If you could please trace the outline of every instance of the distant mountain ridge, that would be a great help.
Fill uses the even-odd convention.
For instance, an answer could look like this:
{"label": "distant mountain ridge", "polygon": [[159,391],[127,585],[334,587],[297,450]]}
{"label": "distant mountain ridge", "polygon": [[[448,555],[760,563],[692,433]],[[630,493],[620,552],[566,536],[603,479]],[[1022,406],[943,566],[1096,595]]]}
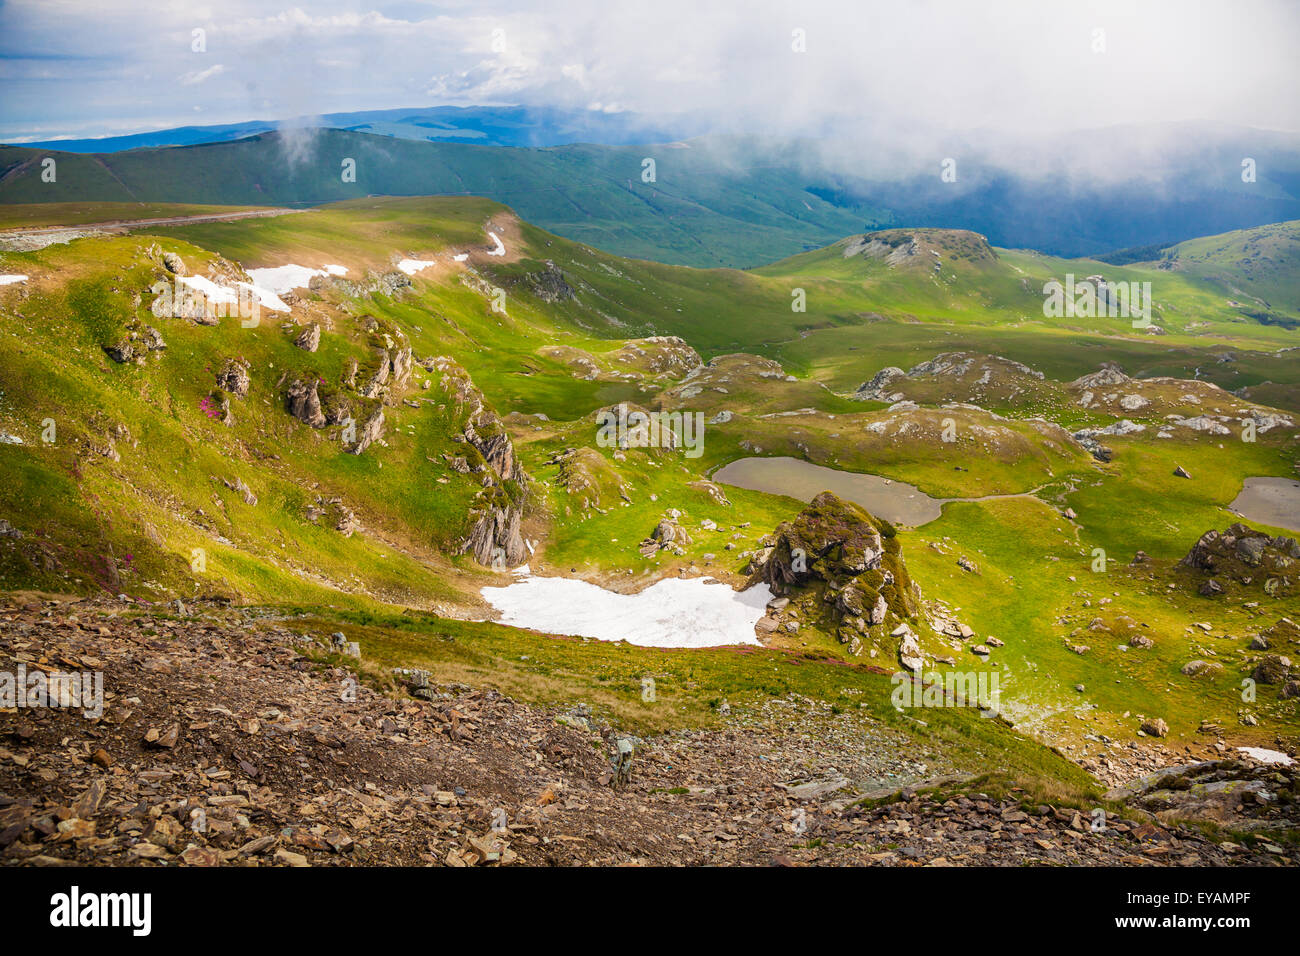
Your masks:
{"label": "distant mountain ridge", "polygon": [[708,125],[700,118],[686,114],[663,120],[634,113],[524,106],[488,107],[440,106],[340,112],[282,120],[252,120],[239,123],[180,127],[115,136],[57,139],[14,144],[35,148],[47,148],[76,153],[104,153],[138,149],[226,142],[282,129],[331,128],[420,141],[523,147],[543,147],[581,143],[612,145],[677,140],[706,133]]}
{"label": "distant mountain ridge", "polygon": [[[741,136],[707,136],[648,144],[488,145],[452,140],[469,136],[473,122],[425,126],[418,111],[402,116],[404,131],[436,129],[436,142],[334,128],[284,128],[223,142],[85,154],[32,147],[0,146],[0,203],[107,201],[306,206],[373,195],[480,195],[509,205],[551,232],[624,256],[692,266],[754,267],[827,245],[851,233],[894,227],[968,228],[1001,248],[1029,248],[1073,259],[1146,246],[1160,249],[1182,240],[1300,218],[1300,139],[1289,134],[1223,133],[1197,151],[1150,151],[1131,173],[1112,169],[1105,179],[1083,174],[1054,146],[1017,171],[1005,167],[987,137],[962,143],[958,178],[947,182],[923,156],[888,161],[866,146],[846,151],[843,143]],[[488,142],[559,136],[564,116],[538,126],[531,114],[491,113],[492,123],[470,110]],[[1239,164],[1244,147],[1257,155],[1258,181],[1243,180]],[[607,135],[628,118],[611,113]],[[43,175],[52,158],[59,170],[53,182]]]}

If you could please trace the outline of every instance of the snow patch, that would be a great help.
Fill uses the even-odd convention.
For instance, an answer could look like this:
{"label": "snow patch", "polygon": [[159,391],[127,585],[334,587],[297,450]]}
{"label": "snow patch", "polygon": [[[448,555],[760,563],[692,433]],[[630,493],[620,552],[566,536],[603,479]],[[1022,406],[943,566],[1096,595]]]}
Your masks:
{"label": "snow patch", "polygon": [[283,266],[270,268],[252,269],[246,270],[256,288],[268,290],[278,295],[296,288],[308,288],[312,278],[316,276],[342,276],[347,274],[347,268],[340,265],[329,264],[320,269],[316,269],[294,264],[290,264]]}
{"label": "snow patch", "polygon": [[1237,747],[1239,751],[1263,763],[1290,766],[1293,762],[1292,758],[1281,752],[1264,748],[1252,747]]}
{"label": "snow patch", "polygon": [[414,275],[423,270],[436,264],[434,260],[403,259],[398,265],[399,270],[408,275]]}
{"label": "snow patch", "polygon": [[525,577],[506,587],[484,587],[480,594],[501,613],[499,623],[557,634],[587,637],[607,641],[623,641],[644,647],[699,648],[742,644],[759,645],[755,629],[773,595],[764,583],[740,593],[710,578],[681,579],[668,577],[635,594],[620,594],[580,580],[557,577]]}
{"label": "snow patch", "polygon": [[506,252],[506,248],[501,240],[495,232],[488,231],[488,235],[491,237],[495,244],[495,248],[487,253],[487,255],[494,256],[504,256]]}
{"label": "snow patch", "polygon": [[29,277],[24,274],[4,274],[0,276],[0,286],[25,282]]}
{"label": "snow patch", "polygon": [[[203,276],[192,275],[177,277],[177,281],[201,292],[211,305],[224,304],[238,306],[239,300],[237,291],[231,287],[222,286]],[[250,290],[257,298],[261,307],[275,311],[290,312],[290,308],[274,292],[250,283],[238,282],[237,286]]]}

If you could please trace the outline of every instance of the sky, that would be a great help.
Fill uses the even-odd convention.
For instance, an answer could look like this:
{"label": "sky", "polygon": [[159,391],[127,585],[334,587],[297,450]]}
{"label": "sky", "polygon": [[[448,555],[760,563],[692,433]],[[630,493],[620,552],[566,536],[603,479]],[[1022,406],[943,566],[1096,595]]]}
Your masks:
{"label": "sky", "polygon": [[1183,122],[1228,124],[1294,132],[1300,129],[1300,2],[1285,0],[1070,2],[1054,0],[745,0],[479,0],[475,2],[230,0],[226,2],[86,0],[0,0],[0,141],[14,142],[394,107],[521,104],[654,115],[701,111],[718,130],[788,135],[873,129],[990,130],[1023,137],[1124,124]]}

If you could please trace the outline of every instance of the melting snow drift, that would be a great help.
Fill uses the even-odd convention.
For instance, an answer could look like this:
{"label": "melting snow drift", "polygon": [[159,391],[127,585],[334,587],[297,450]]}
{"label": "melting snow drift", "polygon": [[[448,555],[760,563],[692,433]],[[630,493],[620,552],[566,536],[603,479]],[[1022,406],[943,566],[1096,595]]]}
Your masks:
{"label": "melting snow drift", "polygon": [[398,265],[398,269],[408,275],[415,275],[416,273],[436,264],[436,261],[431,260],[402,259]]}
{"label": "melting snow drift", "polygon": [[1237,747],[1239,751],[1265,764],[1275,764],[1288,766],[1293,763],[1292,759],[1287,755],[1278,751],[1264,748],[1252,747]]}
{"label": "melting snow drift", "polygon": [[763,583],[740,593],[712,579],[664,579],[635,594],[620,594],[583,581],[558,577],[526,577],[506,587],[484,587],[480,593],[501,614],[500,623],[552,633],[628,643],[647,647],[700,648],[742,644],[759,645],[754,629],[773,595]]}
{"label": "melting snow drift", "polygon": [[311,279],[316,276],[342,276],[347,274],[347,268],[340,265],[326,265],[320,270],[294,264],[278,267],[246,270],[255,287],[268,290],[277,294],[288,292],[296,288],[308,288]]}
{"label": "melting snow drift", "polygon": [[0,286],[24,282],[27,280],[28,276],[20,274],[5,274],[0,276]]}
{"label": "melting snow drift", "polygon": [[[222,286],[203,276],[191,275],[177,277],[177,281],[201,292],[211,305],[224,304],[239,306],[239,297],[237,291],[231,287]],[[258,299],[261,307],[275,311],[290,312],[290,307],[281,300],[276,293],[266,288],[254,284],[239,282],[237,286],[251,291]]]}
{"label": "melting snow drift", "polygon": [[504,256],[506,252],[506,248],[503,242],[495,232],[489,231],[488,234],[495,243],[495,248],[486,254],[493,256]]}

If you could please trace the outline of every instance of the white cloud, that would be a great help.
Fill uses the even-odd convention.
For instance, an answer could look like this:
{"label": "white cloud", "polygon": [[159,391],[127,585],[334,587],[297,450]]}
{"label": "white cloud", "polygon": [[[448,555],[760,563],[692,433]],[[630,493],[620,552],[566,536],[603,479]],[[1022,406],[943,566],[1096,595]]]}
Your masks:
{"label": "white cloud", "polygon": [[187,86],[198,85],[215,76],[217,76],[225,72],[225,67],[221,64],[217,64],[204,70],[190,72],[182,75],[179,79],[180,83]]}
{"label": "white cloud", "polygon": [[[1128,123],[1200,120],[1294,130],[1300,123],[1300,69],[1293,51],[1300,34],[1300,6],[1289,0],[1247,0],[1235,4],[1198,0],[1090,0],[1061,5],[1030,0],[920,0],[904,3],[863,0],[748,0],[743,5],[681,0],[460,0],[314,0],[309,8],[278,0],[225,0],[219,5],[176,0],[160,5],[115,5],[96,0],[13,0],[0,4],[0,138],[12,138],[39,128],[106,130],[183,114],[168,86],[143,77],[178,77],[184,85],[203,85],[205,115],[215,122],[384,107],[501,102],[584,108],[593,103],[646,113],[703,110],[721,128],[780,132],[917,127],[1035,132]],[[191,53],[190,32],[201,26],[207,33],[207,53]],[[807,52],[791,50],[791,30],[806,31]],[[1093,53],[1093,29],[1105,30],[1106,52]]]}

